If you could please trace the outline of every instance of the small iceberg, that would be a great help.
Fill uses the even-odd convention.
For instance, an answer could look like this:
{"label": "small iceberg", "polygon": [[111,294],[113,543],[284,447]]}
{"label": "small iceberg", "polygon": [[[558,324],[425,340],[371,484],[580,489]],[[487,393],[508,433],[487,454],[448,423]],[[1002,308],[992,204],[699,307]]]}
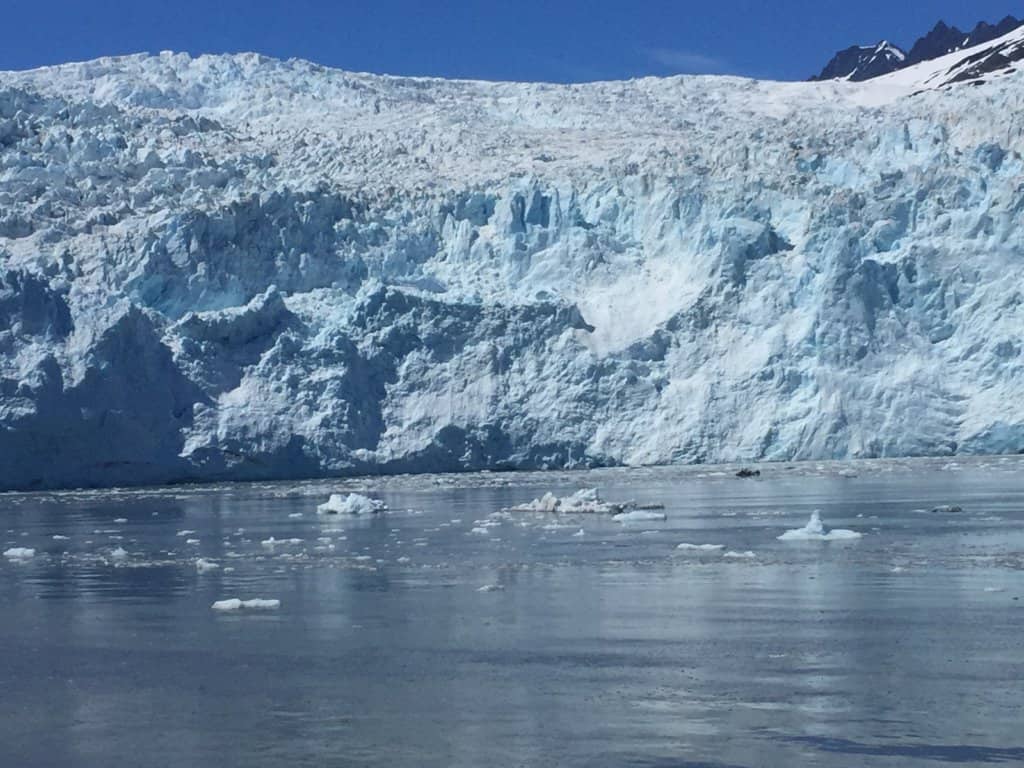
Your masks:
{"label": "small iceberg", "polygon": [[[511,508],[513,512],[534,512],[568,514],[605,514],[616,515],[631,511],[647,511],[663,509],[663,505],[657,504],[638,505],[634,502],[617,503],[604,501],[596,488],[578,490],[570,496],[558,497],[549,491],[540,498]],[[647,518],[648,519],[665,519],[661,518]]]}
{"label": "small iceberg", "polygon": [[202,558],[197,560],[195,564],[197,572],[201,574],[219,570],[221,566],[215,562]]}
{"label": "small iceberg", "polygon": [[622,523],[665,521],[668,516],[663,512],[635,509],[633,510],[621,512],[613,516],[613,520]]}
{"label": "small iceberg", "polygon": [[717,544],[703,544],[681,543],[676,547],[676,550],[698,552],[719,552],[725,549],[725,545]]}
{"label": "small iceberg", "polygon": [[280,600],[276,599],[258,599],[243,600],[236,598],[215,601],[211,607],[213,611],[224,612],[232,612],[246,610],[266,611],[267,610],[277,610],[281,604]]}
{"label": "small iceberg", "polygon": [[558,497],[550,492],[546,493],[539,499],[514,507],[514,511],[558,513],[587,513],[591,514],[612,513],[621,511],[619,507],[602,501],[596,488],[579,490],[570,496]]}
{"label": "small iceberg", "polygon": [[853,530],[841,529],[828,529],[821,521],[819,511],[815,510],[807,523],[803,528],[788,530],[776,538],[782,541],[831,541],[860,539],[862,534]]}
{"label": "small iceberg", "polygon": [[25,561],[34,558],[36,553],[36,550],[32,548],[26,548],[17,547],[13,548],[9,548],[3,552],[4,557],[10,560],[17,561]]}
{"label": "small iceberg", "polygon": [[755,552],[749,550],[745,551],[728,551],[723,554],[723,558],[732,559],[756,559],[757,556]]}
{"label": "small iceberg", "polygon": [[329,500],[317,507],[317,513],[321,515],[357,515],[372,514],[387,510],[387,506],[384,502],[355,493],[349,494],[331,494]]}

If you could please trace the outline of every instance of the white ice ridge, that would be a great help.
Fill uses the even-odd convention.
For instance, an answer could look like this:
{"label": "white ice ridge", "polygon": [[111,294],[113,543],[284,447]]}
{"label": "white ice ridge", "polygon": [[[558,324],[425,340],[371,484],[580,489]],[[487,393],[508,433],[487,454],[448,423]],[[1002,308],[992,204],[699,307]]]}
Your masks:
{"label": "white ice ridge", "polygon": [[238,598],[232,598],[214,602],[211,607],[213,611],[224,612],[231,612],[247,610],[261,611],[274,610],[280,608],[281,601],[277,599],[266,599],[256,598],[247,600],[243,600]]}
{"label": "white ice ridge", "polygon": [[331,494],[327,502],[318,505],[317,512],[322,515],[335,514],[360,515],[371,514],[384,511],[388,508],[384,502],[355,493],[348,494]]}
{"label": "white ice ridge", "polygon": [[853,530],[843,529],[828,529],[821,520],[819,511],[815,510],[812,514],[807,524],[803,528],[788,530],[776,538],[783,541],[807,540],[826,541],[850,540],[862,538],[862,534]]}
{"label": "white ice ridge", "polygon": [[972,51],[866,82],[789,83],[691,76],[571,85],[497,83],[375,76],[252,55],[119,57],[0,75],[0,489],[204,480],[245,480],[392,473],[1007,452],[1024,451],[1024,391],[1020,334],[1024,305],[1016,275],[1023,250],[1024,69],[956,84]]}

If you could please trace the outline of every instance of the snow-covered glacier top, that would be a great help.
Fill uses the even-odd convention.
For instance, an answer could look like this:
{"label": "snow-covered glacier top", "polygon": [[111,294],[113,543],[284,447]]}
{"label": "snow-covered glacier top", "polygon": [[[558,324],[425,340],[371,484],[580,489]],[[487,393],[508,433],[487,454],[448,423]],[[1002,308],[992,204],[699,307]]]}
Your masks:
{"label": "snow-covered glacier top", "polygon": [[[977,74],[979,51],[972,49],[863,83],[779,83],[720,77],[680,77],[571,85],[492,83],[357,74],[258,56],[131,56],[0,75],[0,488],[463,469],[1016,451],[1024,449],[1021,364],[1022,75],[1009,64]],[[1002,52],[1024,44],[1020,29],[998,42]]]}

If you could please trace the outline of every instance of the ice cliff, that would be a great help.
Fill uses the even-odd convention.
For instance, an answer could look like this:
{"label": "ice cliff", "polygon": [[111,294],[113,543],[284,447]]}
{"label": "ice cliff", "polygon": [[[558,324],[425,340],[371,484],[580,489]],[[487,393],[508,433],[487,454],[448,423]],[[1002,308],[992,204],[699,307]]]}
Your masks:
{"label": "ice cliff", "polygon": [[[254,56],[130,56],[0,75],[0,489],[485,468],[854,457],[1024,451],[1024,248],[1024,74],[1008,68],[946,86],[970,50],[864,83],[778,83],[715,77],[680,77],[566,86],[446,81],[356,74]],[[1020,29],[1001,43],[1020,45]]]}

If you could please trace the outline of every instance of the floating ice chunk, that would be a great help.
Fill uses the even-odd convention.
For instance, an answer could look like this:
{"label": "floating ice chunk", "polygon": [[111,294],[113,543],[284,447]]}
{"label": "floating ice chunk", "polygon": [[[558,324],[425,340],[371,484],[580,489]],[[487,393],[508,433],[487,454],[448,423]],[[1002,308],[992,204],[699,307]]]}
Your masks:
{"label": "floating ice chunk", "polygon": [[66,541],[70,540],[70,537],[63,535],[56,534],[51,537],[53,541]]}
{"label": "floating ice chunk", "polygon": [[723,558],[734,559],[755,559],[757,556],[755,552],[749,550],[740,552],[731,550],[723,553]]}
{"label": "floating ice chunk", "polygon": [[195,567],[198,573],[207,573],[218,570],[220,569],[220,565],[212,561],[201,558],[196,561]]}
{"label": "floating ice chunk", "polygon": [[812,514],[807,524],[802,528],[789,530],[778,536],[778,540],[787,541],[806,541],[810,540],[819,541],[851,540],[862,538],[862,533],[845,529],[828,529],[821,521],[819,511],[815,510]]}
{"label": "floating ice chunk", "polygon": [[125,518],[117,518],[113,520],[114,525],[115,524],[124,524],[128,522],[129,521]]}
{"label": "floating ice chunk", "polygon": [[211,606],[212,610],[223,612],[230,612],[246,610],[275,610],[279,608],[281,604],[280,600],[276,599],[257,599],[243,600],[236,598],[215,601]]}
{"label": "floating ice chunk", "polygon": [[261,546],[266,549],[272,551],[277,546],[282,546],[297,545],[303,543],[303,539],[299,538],[283,539],[279,540],[272,536],[267,539],[261,541]]}
{"label": "floating ice chunk", "polygon": [[36,551],[32,548],[26,548],[16,547],[14,548],[9,548],[3,552],[4,557],[10,560],[19,561],[29,560],[35,557]]}
{"label": "floating ice chunk", "polygon": [[569,496],[559,498],[549,491],[540,498],[513,508],[516,511],[529,511],[553,513],[610,513],[621,510],[618,506],[607,503],[601,500],[597,489],[582,489]]}
{"label": "floating ice chunk", "polygon": [[481,586],[476,590],[479,592],[488,592],[503,591],[504,589],[503,585],[493,584],[489,584]]}
{"label": "floating ice chunk", "polygon": [[649,510],[630,510],[632,511],[621,512],[613,516],[613,520],[623,523],[659,521],[664,521],[668,518],[664,512],[660,512]]}
{"label": "floating ice chunk", "polygon": [[725,549],[725,545],[717,544],[703,544],[681,543],[675,548],[678,550],[685,551],[708,552],[719,552]]}
{"label": "floating ice chunk", "polygon": [[662,510],[664,505],[656,504],[639,505],[634,502],[617,503],[602,500],[597,489],[580,489],[570,496],[560,498],[549,492],[544,494],[541,498],[510,508],[516,512],[533,512],[571,514],[618,514],[629,511]]}
{"label": "floating ice chunk", "polygon": [[401,556],[397,558],[396,562],[403,564],[407,564],[407,563],[411,562],[411,558],[410,558],[406,556]]}
{"label": "floating ice chunk", "polygon": [[333,514],[343,514],[354,515],[371,514],[387,510],[387,506],[384,502],[355,493],[349,494],[331,494],[329,500],[317,507],[317,513],[322,515]]}
{"label": "floating ice chunk", "polygon": [[196,538],[188,538],[185,543],[188,545],[196,545],[200,544],[200,540]]}
{"label": "floating ice chunk", "polygon": [[482,527],[478,526],[471,529],[470,534],[487,535],[490,533],[490,529],[487,527]]}
{"label": "floating ice chunk", "polygon": [[931,513],[942,514],[958,514],[963,512],[963,508],[957,505],[940,505],[931,509]]}
{"label": "floating ice chunk", "polygon": [[122,560],[127,559],[128,555],[127,551],[120,547],[117,547],[111,552],[110,557],[115,560]]}
{"label": "floating ice chunk", "polygon": [[1006,588],[996,587],[985,587],[983,591],[987,593],[1001,593],[1006,591]]}
{"label": "floating ice chunk", "polygon": [[580,528],[577,532],[573,534],[573,537],[583,537],[585,536],[585,532],[583,528]]}
{"label": "floating ice chunk", "polygon": [[303,517],[303,513],[299,512],[295,512],[297,513],[291,513],[287,516],[291,519],[296,519],[301,518]]}
{"label": "floating ice chunk", "polygon": [[176,537],[185,537],[194,535],[197,532],[193,530],[181,530],[176,533]]}

